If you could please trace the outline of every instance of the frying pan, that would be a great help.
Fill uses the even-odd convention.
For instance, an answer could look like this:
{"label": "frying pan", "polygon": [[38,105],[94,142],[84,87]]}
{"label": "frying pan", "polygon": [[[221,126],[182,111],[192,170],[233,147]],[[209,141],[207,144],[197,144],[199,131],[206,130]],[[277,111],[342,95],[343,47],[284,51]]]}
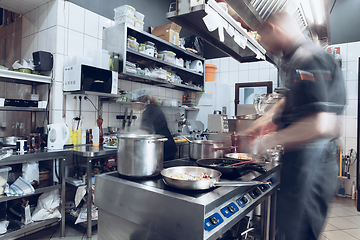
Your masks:
{"label": "frying pan", "polygon": [[[179,167],[173,167],[164,169],[160,172],[163,177],[165,184],[171,187],[188,190],[206,190],[214,187],[221,186],[250,186],[262,184],[265,182],[255,181],[251,181],[247,182],[241,181],[219,181],[222,174],[218,171],[213,169],[208,168],[198,167],[181,166]],[[202,173],[209,175],[211,179],[201,180],[193,181],[195,180],[185,180],[170,178],[175,174],[183,174],[187,173],[193,176],[197,176]]]}
{"label": "frying pan", "polygon": [[213,159],[210,158],[206,159],[199,159],[196,161],[199,166],[204,167],[211,168],[221,172],[224,176],[240,176],[240,173],[245,171],[248,170],[252,170],[260,173],[264,173],[268,170],[265,169],[261,166],[255,163],[257,161],[251,160],[252,161],[238,159],[226,158],[221,158]]}

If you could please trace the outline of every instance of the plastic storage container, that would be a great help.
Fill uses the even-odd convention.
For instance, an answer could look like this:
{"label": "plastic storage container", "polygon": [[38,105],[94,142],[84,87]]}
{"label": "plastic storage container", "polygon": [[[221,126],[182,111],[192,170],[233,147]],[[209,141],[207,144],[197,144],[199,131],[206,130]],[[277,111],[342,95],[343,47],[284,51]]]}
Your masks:
{"label": "plastic storage container", "polygon": [[145,52],[146,54],[151,56],[154,57],[155,48],[155,44],[149,41],[147,41],[146,44],[146,48]]}
{"label": "plastic storage container", "polygon": [[138,51],[139,45],[139,44],[136,39],[136,38],[129,36],[128,35],[127,42],[127,48],[132,49],[130,50]]}
{"label": "plastic storage container", "polygon": [[174,52],[168,51],[164,51],[160,52],[163,53],[163,60],[167,62],[175,64],[176,54]]}
{"label": "plastic storage container", "polygon": [[135,11],[134,15],[136,19],[143,21],[144,21],[144,19],[145,15],[137,11]]}
{"label": "plastic storage container", "polygon": [[130,14],[134,16],[134,15],[136,11],[137,10],[133,7],[129,5],[123,5],[114,9],[115,15],[114,17],[116,18],[122,15],[126,15]]}
{"label": "plastic storage container", "polygon": [[1,166],[0,169],[0,195],[4,194],[5,187],[8,179],[8,175],[9,171],[13,170],[12,169],[11,167],[5,166]]}
{"label": "plastic storage container", "polygon": [[143,31],[144,22],[142,20],[136,19],[135,20],[134,25],[135,29],[140,30],[138,31]]}
{"label": "plastic storage container", "polygon": [[131,26],[135,26],[135,19],[134,15],[128,14],[126,15],[121,15],[117,17],[114,18],[115,22],[115,24],[119,24],[126,23]]}

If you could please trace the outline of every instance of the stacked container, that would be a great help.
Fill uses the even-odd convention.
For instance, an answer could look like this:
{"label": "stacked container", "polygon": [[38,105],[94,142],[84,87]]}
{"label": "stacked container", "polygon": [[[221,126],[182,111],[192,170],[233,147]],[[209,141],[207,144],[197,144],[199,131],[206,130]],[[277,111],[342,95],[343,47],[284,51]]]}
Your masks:
{"label": "stacked container", "polygon": [[136,11],[135,8],[129,5],[124,5],[114,9],[115,14],[114,19],[116,24],[119,24],[126,23],[131,26],[134,26],[135,24],[135,15],[134,15]]}
{"label": "stacked container", "polygon": [[115,24],[119,24],[126,23],[130,26],[135,27],[138,31],[143,31],[144,19],[145,15],[139,12],[133,7],[129,5],[123,5],[114,9],[115,14],[114,18],[115,22]]}

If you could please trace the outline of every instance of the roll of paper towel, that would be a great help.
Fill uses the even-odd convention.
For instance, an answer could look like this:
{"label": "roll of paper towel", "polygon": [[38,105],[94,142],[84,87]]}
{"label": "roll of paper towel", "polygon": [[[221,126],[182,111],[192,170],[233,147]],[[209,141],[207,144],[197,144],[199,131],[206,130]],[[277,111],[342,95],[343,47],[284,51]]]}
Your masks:
{"label": "roll of paper towel", "polygon": [[190,65],[190,69],[192,69],[196,71],[197,72],[203,73],[204,69],[203,71],[203,66],[202,61],[198,60],[193,60],[195,61],[192,61]]}

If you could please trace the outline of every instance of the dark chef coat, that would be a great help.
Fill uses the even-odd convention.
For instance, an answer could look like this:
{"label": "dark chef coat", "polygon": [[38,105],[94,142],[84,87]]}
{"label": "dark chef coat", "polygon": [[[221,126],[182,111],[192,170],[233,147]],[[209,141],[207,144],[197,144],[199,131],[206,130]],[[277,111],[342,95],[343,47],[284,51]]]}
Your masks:
{"label": "dark chef coat", "polygon": [[[336,144],[334,139],[317,139],[309,143],[290,150],[286,149],[282,158],[281,185],[278,199],[277,216],[279,231],[285,234],[287,240],[316,240],[321,232],[326,216],[328,205],[336,190],[338,167],[336,161]],[[333,56],[309,42],[296,44],[284,54],[282,70],[284,71],[283,80],[285,76],[285,87],[287,88],[285,108],[281,116],[274,116],[273,121],[279,125],[279,129],[283,129],[305,116],[322,111],[341,114],[346,102],[345,86],[341,71]]]}
{"label": "dark chef coat", "polygon": [[170,160],[174,159],[174,157],[177,151],[177,148],[172,136],[168,128],[167,123],[165,116],[159,107],[152,104],[148,104],[150,105],[147,105],[143,113],[141,126],[140,128],[149,132],[150,133],[155,134],[159,134],[165,136],[168,140],[164,142],[164,160]]}

